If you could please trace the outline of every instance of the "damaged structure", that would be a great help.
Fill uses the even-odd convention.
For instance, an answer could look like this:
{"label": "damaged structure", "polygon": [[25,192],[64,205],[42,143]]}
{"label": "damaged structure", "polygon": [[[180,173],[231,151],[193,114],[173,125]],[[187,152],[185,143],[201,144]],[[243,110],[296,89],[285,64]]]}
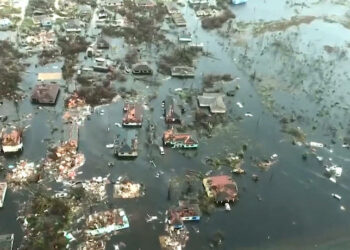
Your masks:
{"label": "damaged structure", "polygon": [[2,143],[2,151],[5,153],[15,153],[21,151],[22,151],[23,147],[22,134],[22,130],[18,129],[15,129],[8,133],[4,129],[1,133]]}
{"label": "damaged structure", "polygon": [[36,85],[31,96],[31,99],[32,103],[40,104],[53,105],[55,104],[60,91],[59,85],[55,84],[39,84],[37,85]]}
{"label": "damaged structure", "polygon": [[117,157],[122,158],[134,158],[138,156],[138,141],[136,135],[131,135],[131,133],[127,133],[124,139],[122,139],[120,144],[115,153],[116,153]]}
{"label": "damaged structure", "polygon": [[134,183],[130,181],[126,180],[122,180],[124,181],[119,182],[114,185],[114,197],[117,198],[121,198],[125,199],[136,198],[140,197],[144,195],[143,185],[138,183]]}
{"label": "damaged structure", "polygon": [[181,111],[178,105],[176,100],[172,97],[168,95],[164,101],[164,112],[165,122],[169,124],[174,123],[181,123]]}
{"label": "damaged structure", "polygon": [[174,229],[179,229],[183,228],[183,223],[187,221],[199,221],[200,219],[201,214],[200,209],[198,204],[194,204],[182,203],[184,204],[180,204],[180,206],[172,208],[168,210],[168,216],[167,220],[170,225],[174,227]]}
{"label": "damaged structure", "polygon": [[230,176],[226,175],[222,175],[220,176],[216,176],[208,177],[203,179],[203,184],[205,188],[208,197],[214,199],[216,203],[220,203],[221,204],[225,203],[234,202],[235,198],[237,197],[238,191],[237,185],[236,183]]}
{"label": "damaged structure", "polygon": [[143,116],[143,110],[141,105],[136,103],[137,104],[131,104],[127,103],[126,105],[125,103],[123,110],[126,112],[123,118],[122,126],[135,127],[140,127],[142,126]]}
{"label": "damaged structure", "polygon": [[173,148],[183,148],[187,149],[196,148],[198,147],[198,141],[195,139],[194,139],[192,135],[183,133],[176,133],[172,127],[171,129],[164,132],[163,137],[163,142],[164,146],[169,146]]}
{"label": "damaged structure", "polygon": [[146,63],[137,63],[132,66],[132,72],[133,74],[148,75],[152,75],[153,73],[153,71],[151,67]]}
{"label": "damaged structure", "polygon": [[176,66],[171,68],[171,76],[176,77],[194,77],[195,75],[195,68],[186,66]]}
{"label": "damaged structure", "polygon": [[95,213],[93,214],[88,217],[86,224],[88,229],[86,230],[86,234],[93,236],[95,236],[107,234],[116,231],[124,229],[129,228],[129,222],[124,210],[122,209],[112,209],[114,210]]}
{"label": "damaged structure", "polygon": [[78,142],[73,140],[71,140],[63,143],[59,146],[53,149],[53,152],[47,158],[44,163],[44,167],[52,169],[52,168],[56,170],[58,174],[58,179],[75,179],[76,173],[75,171],[85,163],[85,156],[82,154],[77,152]]}
{"label": "damaged structure", "polygon": [[203,95],[202,96],[198,96],[198,99],[199,107],[209,107],[211,113],[215,114],[216,113],[226,113],[226,106],[223,100],[223,95],[218,93],[203,93]]}

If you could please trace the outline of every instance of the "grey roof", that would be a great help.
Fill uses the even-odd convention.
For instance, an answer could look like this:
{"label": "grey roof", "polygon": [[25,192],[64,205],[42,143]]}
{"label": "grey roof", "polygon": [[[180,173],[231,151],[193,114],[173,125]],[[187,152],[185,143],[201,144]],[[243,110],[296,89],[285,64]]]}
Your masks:
{"label": "grey roof", "polygon": [[202,107],[209,107],[211,112],[214,113],[226,113],[226,106],[223,100],[223,95],[218,93],[203,93],[203,95],[198,97],[199,106]]}

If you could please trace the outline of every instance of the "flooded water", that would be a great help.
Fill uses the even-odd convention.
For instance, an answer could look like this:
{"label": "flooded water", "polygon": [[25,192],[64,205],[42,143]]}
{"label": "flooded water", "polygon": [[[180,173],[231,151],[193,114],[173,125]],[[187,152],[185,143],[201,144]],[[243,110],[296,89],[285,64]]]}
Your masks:
{"label": "flooded water", "polygon": [[[115,235],[107,244],[107,249],[113,249],[113,244],[124,241],[129,249],[160,249],[158,238],[164,231],[164,211],[175,203],[168,200],[168,186],[171,178],[185,175],[187,170],[195,170],[205,174],[211,168],[203,163],[205,158],[240,151],[243,144],[249,145],[244,157],[245,175],[234,177],[239,188],[239,199],[228,213],[220,206],[210,215],[203,215],[200,223],[189,223],[190,237],[186,249],[210,249],[209,243],[216,232],[222,232],[224,239],[220,249],[347,249],[350,245],[348,234],[350,222],[349,210],[341,211],[340,206],[350,209],[350,192],[349,150],[342,147],[341,136],[346,134],[349,127],[348,108],[350,103],[346,98],[349,92],[347,73],[348,57],[337,60],[323,50],[324,45],[342,47],[348,55],[349,49],[346,45],[350,30],[339,24],[317,19],[311,23],[285,30],[275,40],[282,40],[295,32],[299,33],[292,46],[298,53],[282,55],[281,50],[276,52],[272,47],[272,35],[267,34],[263,37],[249,37],[246,41],[249,50],[235,44],[237,33],[228,39],[221,36],[215,31],[205,31],[191,9],[186,6],[182,11],[188,23],[187,30],[194,34],[196,42],[203,42],[206,49],[213,57],[200,57],[197,63],[195,79],[185,80],[172,78],[164,80],[165,76],[155,75],[156,79],[163,79],[160,86],[148,86],[145,82],[129,80],[125,83],[117,83],[116,87],[134,88],[142,95],[141,99],[146,101],[146,96],[157,93],[157,98],[147,104],[155,109],[145,111],[145,119],[156,124],[157,142],[160,146],[162,133],[167,128],[162,117],[161,101],[177,88],[201,89],[203,74],[231,74],[239,79],[226,87],[231,88],[239,84],[240,88],[236,95],[225,99],[230,119],[229,125],[215,129],[212,138],[199,138],[199,148],[190,158],[178,151],[166,148],[164,156],[160,156],[158,146],[145,144],[147,140],[146,121],[141,129],[137,129],[140,144],[138,159],[131,161],[116,160],[111,149],[107,149],[105,145],[112,143],[114,138],[126,129],[113,125],[123,119],[123,100],[98,108],[104,110],[103,116],[96,111],[80,130],[79,150],[86,156],[86,164],[80,169],[84,173],[77,178],[82,180],[109,174],[112,180],[122,175],[145,185],[147,194],[143,197],[133,200],[110,199],[112,206],[124,208],[129,218],[130,228]],[[64,139],[60,130],[52,133],[52,128],[61,128],[63,101],[68,94],[61,90],[57,106],[40,108],[31,104],[28,97],[20,103],[6,102],[0,108],[0,113],[9,116],[9,120],[21,120],[22,125],[31,125],[24,133],[24,152],[18,157],[6,158],[6,165],[12,164],[20,159],[29,159],[38,163],[46,155],[48,146]],[[289,8],[285,2],[275,0],[255,1],[251,0],[248,4],[231,8],[241,22],[254,22],[287,19],[297,14],[294,8]],[[307,133],[307,141],[320,141],[329,147],[319,149],[306,160],[302,160],[302,154],[309,150],[304,146],[293,145],[289,136],[281,132],[280,118],[293,112],[304,117],[294,125],[299,126]],[[15,247],[20,246],[22,234],[20,226],[16,221],[18,208],[27,194],[8,191],[4,208],[0,210],[0,233],[15,233]],[[293,60],[295,66],[306,58],[310,64],[319,56],[323,56],[319,67],[326,70],[328,62],[339,62],[339,67],[330,66],[334,71],[329,70],[330,78],[319,76],[319,72],[304,72],[303,83],[293,88],[293,74],[285,73]],[[38,72],[56,72],[61,68],[62,62],[35,67],[36,60],[33,56],[32,64],[23,75],[22,89],[29,93],[35,84]],[[317,5],[315,0],[308,8],[302,8],[299,13],[303,15],[333,15],[344,16],[346,6],[331,4],[329,0]],[[267,107],[258,85],[251,77],[252,71],[278,82],[273,94],[276,103],[272,109]],[[343,168],[343,173],[336,184],[324,177],[324,166],[316,159],[316,155],[325,159],[332,158],[333,162]],[[278,162],[266,172],[256,166],[254,159],[268,158],[274,153],[278,154]],[[112,44],[109,53],[124,55],[126,50],[119,39],[107,38]],[[321,104],[316,101],[313,90],[324,88]],[[330,113],[322,118],[316,115],[321,105],[326,106]],[[159,220],[146,224],[146,214],[159,216]],[[147,58],[151,58],[156,49],[147,50],[143,48],[141,53]],[[231,169],[224,167],[213,172],[229,174]],[[335,137],[330,133],[329,126],[339,129]],[[341,201],[333,199],[332,192],[342,195]],[[337,100],[341,100],[341,107],[329,107]],[[253,173],[260,177],[256,184],[251,179]],[[186,110],[185,116],[191,116],[194,110]],[[115,167],[108,167],[108,162],[115,162]],[[244,117],[247,112],[253,113],[253,117]],[[236,101],[243,104],[242,110],[237,106]],[[283,64],[287,57],[291,57],[289,63]],[[327,88],[336,90],[331,93],[327,93]],[[155,162],[156,168],[150,164],[151,159]],[[332,87],[325,79],[337,85]],[[192,226],[200,228],[198,234]],[[164,173],[157,178],[157,171]],[[264,54],[260,54],[262,48],[266,48]],[[332,139],[336,139],[336,144],[331,144]],[[317,68],[309,66],[304,70]],[[314,124],[318,129],[311,129]]]}

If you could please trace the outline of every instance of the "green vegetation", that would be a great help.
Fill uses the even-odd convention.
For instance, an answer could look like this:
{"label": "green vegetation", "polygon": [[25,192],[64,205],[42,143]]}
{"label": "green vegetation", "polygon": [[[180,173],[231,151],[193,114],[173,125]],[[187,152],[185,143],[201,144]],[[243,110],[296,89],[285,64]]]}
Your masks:
{"label": "green vegetation", "polygon": [[96,106],[102,104],[111,102],[112,100],[117,94],[114,88],[112,87],[98,86],[95,86],[91,87],[83,87],[78,90],[78,95],[83,98],[85,99],[86,103],[92,106]]}
{"label": "green vegetation", "polygon": [[[161,22],[163,22],[166,12],[164,5],[160,4],[153,8],[146,9],[141,7],[137,7],[132,1],[124,1],[125,8],[118,11],[120,15],[124,16],[128,21],[128,27],[113,27],[111,26],[102,28],[102,33],[109,36],[123,37],[126,43],[135,45],[143,43],[157,43],[165,39],[164,35],[160,33],[160,26]],[[145,16],[145,11],[149,13]]]}
{"label": "green vegetation", "polygon": [[205,75],[203,79],[203,87],[208,88],[213,87],[214,85],[214,83],[221,81],[232,81],[233,79],[231,75],[230,74],[226,74],[220,75],[208,74],[210,75]]}
{"label": "green vegetation", "polygon": [[0,82],[1,86],[0,91],[0,99],[2,98],[13,99],[18,97],[17,91],[18,89],[18,84],[21,80],[20,72],[22,72],[24,66],[19,63],[19,60],[22,56],[13,46],[10,42],[6,41],[0,41],[0,72],[1,78]]}
{"label": "green vegetation", "polygon": [[171,74],[171,68],[175,66],[187,66],[192,67],[193,65],[193,60],[199,56],[199,51],[195,49],[189,48],[177,48],[169,55],[162,55],[158,64],[158,69],[160,73],[165,74]]}
{"label": "green vegetation", "polygon": [[203,18],[202,21],[202,27],[205,29],[210,29],[208,30],[215,29],[222,27],[223,24],[230,19],[235,18],[235,16],[230,10],[226,9],[221,13],[221,14],[216,16]]}
{"label": "green vegetation", "polygon": [[58,44],[61,48],[62,50],[62,54],[65,58],[63,67],[62,68],[62,73],[63,77],[65,80],[70,79],[74,76],[75,70],[75,66],[77,62],[77,55],[82,52],[85,52],[88,47],[89,43],[85,41],[84,37],[78,36],[72,36],[67,38],[65,37],[60,37],[58,40]]}
{"label": "green vegetation", "polygon": [[54,0],[29,0],[25,15],[28,16],[32,16],[34,12],[39,10],[40,11],[47,14],[51,12],[54,8]]}
{"label": "green vegetation", "polygon": [[299,142],[305,142],[306,138],[306,134],[298,127],[299,128],[285,126],[282,128],[282,132],[286,133],[292,136],[294,139],[295,140]]}
{"label": "green vegetation", "polygon": [[62,232],[70,222],[71,212],[71,206],[67,200],[55,198],[52,198],[44,192],[38,192],[32,200],[30,208],[29,215],[27,216],[28,226],[31,229],[26,248],[29,249],[65,249],[67,242]]}

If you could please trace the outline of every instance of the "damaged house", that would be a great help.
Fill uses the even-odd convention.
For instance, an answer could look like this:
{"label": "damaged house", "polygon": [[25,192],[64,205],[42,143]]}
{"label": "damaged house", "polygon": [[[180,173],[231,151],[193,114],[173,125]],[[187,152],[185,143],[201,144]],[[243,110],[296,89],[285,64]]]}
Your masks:
{"label": "damaged house", "polygon": [[18,129],[15,129],[8,133],[4,130],[3,130],[1,134],[2,142],[2,151],[5,153],[14,153],[20,151],[22,151],[23,147],[22,135],[22,131]]}
{"label": "damaged house", "polygon": [[210,112],[214,114],[217,113],[226,113],[226,106],[223,100],[223,95],[222,95],[218,93],[203,93],[203,95],[202,96],[198,96],[198,99],[199,107],[209,107]]}
{"label": "damaged house", "polygon": [[123,110],[126,112],[123,118],[122,126],[136,127],[140,127],[142,126],[143,116],[143,110],[141,105],[139,104],[126,104]]}
{"label": "damaged house", "polygon": [[88,228],[86,231],[87,234],[93,236],[101,235],[124,229],[129,228],[129,222],[124,210],[122,209],[114,209],[110,211],[101,212],[90,215],[89,216],[86,223]]}
{"label": "damaged house", "polygon": [[136,135],[132,136],[129,132],[126,136],[126,138],[122,139],[120,143],[118,149],[117,147],[115,154],[116,152],[117,157],[122,158],[134,158],[138,156],[138,150],[137,152],[138,146],[138,141]]}
{"label": "damaged house", "polygon": [[176,123],[181,123],[181,111],[176,101],[173,97],[169,96],[168,95],[164,101],[164,112],[165,122],[169,124]]}
{"label": "damaged house", "polygon": [[173,128],[172,129],[165,131],[163,135],[163,143],[165,146],[169,146],[173,148],[183,148],[187,149],[196,148],[198,147],[198,141],[195,139],[194,139],[192,135],[183,133],[176,133]]}
{"label": "damaged house", "polygon": [[55,84],[37,84],[34,89],[32,93],[31,99],[32,103],[40,104],[53,105],[55,104],[60,91],[59,85]]}
{"label": "damaged house", "polygon": [[237,185],[235,181],[233,181],[231,177],[226,175],[222,175],[220,176],[216,176],[208,177],[203,179],[203,184],[207,193],[208,197],[215,199],[215,202],[218,203],[222,204],[223,203],[234,202],[235,198],[237,197],[238,191]]}
{"label": "damaged house", "polygon": [[174,227],[174,229],[179,229],[183,228],[183,223],[187,221],[199,221],[200,219],[201,214],[200,209],[198,204],[190,204],[184,203],[177,207],[174,207],[168,210],[168,216],[167,220],[170,225]]}
{"label": "damaged house", "polygon": [[153,71],[151,67],[146,63],[137,63],[132,66],[132,73],[135,74],[152,75],[153,73]]}
{"label": "damaged house", "polygon": [[183,66],[176,66],[171,68],[171,76],[176,77],[194,77],[195,75],[195,69],[193,67]]}
{"label": "damaged house", "polygon": [[77,19],[73,19],[66,21],[64,24],[64,28],[67,33],[78,33],[82,31],[82,27],[84,27],[84,23],[81,21]]}

